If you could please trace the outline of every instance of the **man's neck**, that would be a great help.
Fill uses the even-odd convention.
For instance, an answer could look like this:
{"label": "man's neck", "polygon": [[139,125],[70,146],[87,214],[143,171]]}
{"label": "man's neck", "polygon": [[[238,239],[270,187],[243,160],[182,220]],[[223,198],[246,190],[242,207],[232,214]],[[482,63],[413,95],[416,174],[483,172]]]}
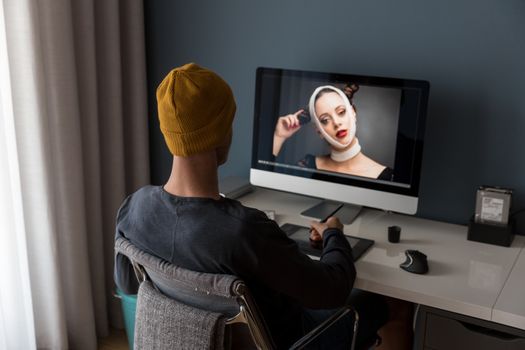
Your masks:
{"label": "man's neck", "polygon": [[210,152],[186,157],[174,157],[173,162],[172,169],[170,177],[164,187],[165,190],[173,195],[187,197],[195,197],[219,199],[217,160],[215,152]]}

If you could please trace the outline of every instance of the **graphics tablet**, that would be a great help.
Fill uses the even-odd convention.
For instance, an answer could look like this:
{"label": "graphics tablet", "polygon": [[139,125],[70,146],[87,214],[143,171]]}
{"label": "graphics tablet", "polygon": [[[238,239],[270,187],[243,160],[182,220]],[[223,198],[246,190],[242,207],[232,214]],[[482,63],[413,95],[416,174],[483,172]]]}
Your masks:
{"label": "graphics tablet", "polygon": [[[312,246],[309,239],[310,233],[308,227],[300,226],[287,223],[281,226],[281,228],[287,235],[289,237],[297,242],[301,251],[305,254],[320,257],[323,249]],[[352,247],[352,252],[354,260],[355,261],[367,250],[374,244],[374,240],[345,235],[345,237]]]}

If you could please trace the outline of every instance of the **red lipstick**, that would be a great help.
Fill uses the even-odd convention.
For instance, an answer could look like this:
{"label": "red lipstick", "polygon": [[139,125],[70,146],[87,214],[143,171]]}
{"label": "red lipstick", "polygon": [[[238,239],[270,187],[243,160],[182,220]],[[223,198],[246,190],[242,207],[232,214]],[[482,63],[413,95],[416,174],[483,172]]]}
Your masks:
{"label": "red lipstick", "polygon": [[348,132],[347,130],[340,130],[336,133],[336,137],[339,138],[343,138],[347,136]]}

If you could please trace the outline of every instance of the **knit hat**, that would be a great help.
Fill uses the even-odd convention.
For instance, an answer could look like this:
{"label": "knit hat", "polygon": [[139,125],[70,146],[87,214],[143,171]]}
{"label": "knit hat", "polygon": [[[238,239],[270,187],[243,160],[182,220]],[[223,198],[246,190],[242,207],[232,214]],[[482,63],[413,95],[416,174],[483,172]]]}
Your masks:
{"label": "knit hat", "polygon": [[166,143],[171,153],[177,156],[187,156],[212,150],[223,143],[231,132],[233,118],[236,110],[236,106],[232,91],[228,84],[215,73],[194,63],[190,63],[171,70],[158,87],[156,93],[160,126]]}

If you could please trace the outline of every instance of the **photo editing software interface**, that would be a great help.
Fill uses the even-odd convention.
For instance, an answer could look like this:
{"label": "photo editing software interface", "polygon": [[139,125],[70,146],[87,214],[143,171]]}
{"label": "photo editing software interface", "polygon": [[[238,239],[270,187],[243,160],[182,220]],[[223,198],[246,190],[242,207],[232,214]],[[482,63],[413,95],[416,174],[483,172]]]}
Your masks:
{"label": "photo editing software interface", "polygon": [[326,73],[270,68],[257,68],[252,164],[252,169],[362,188],[415,197],[418,195],[429,83],[425,81],[331,73]]}

